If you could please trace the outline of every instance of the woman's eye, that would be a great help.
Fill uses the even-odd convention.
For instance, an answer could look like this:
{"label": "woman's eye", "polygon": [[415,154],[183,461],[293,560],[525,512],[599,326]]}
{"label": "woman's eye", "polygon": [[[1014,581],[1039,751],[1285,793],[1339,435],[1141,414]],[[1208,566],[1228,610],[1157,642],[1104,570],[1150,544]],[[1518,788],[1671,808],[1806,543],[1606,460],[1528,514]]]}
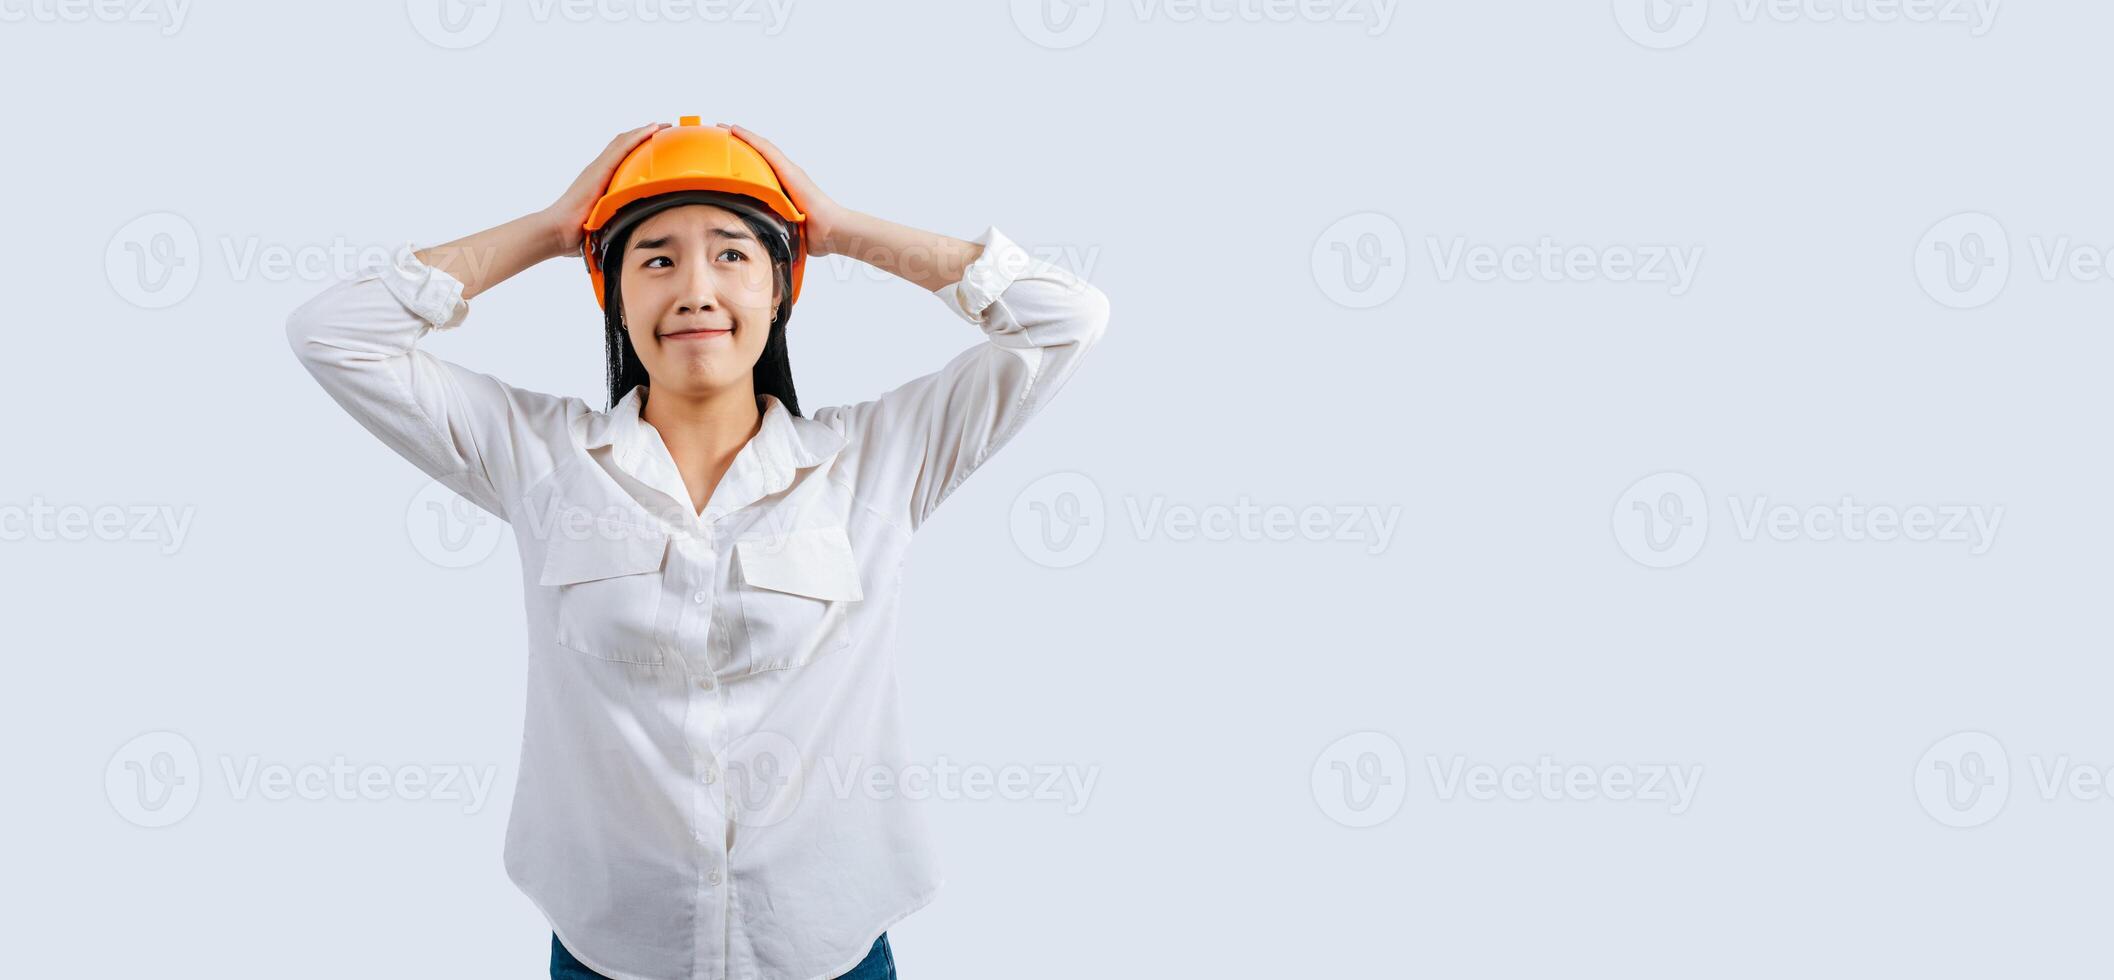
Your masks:
{"label": "woman's eye", "polygon": [[724,258],[730,255],[739,260],[746,260],[746,255],[737,249],[729,248],[720,253],[722,258]]}
{"label": "woman's eye", "polygon": [[643,265],[648,268],[653,268],[655,262],[669,262],[670,260],[665,256],[655,256],[648,259]]}

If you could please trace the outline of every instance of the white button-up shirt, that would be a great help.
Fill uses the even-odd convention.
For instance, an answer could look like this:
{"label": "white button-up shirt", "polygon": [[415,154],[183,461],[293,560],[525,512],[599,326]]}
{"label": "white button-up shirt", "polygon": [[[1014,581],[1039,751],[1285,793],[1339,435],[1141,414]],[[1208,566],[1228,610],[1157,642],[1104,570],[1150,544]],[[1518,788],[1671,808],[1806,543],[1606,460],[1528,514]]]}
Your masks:
{"label": "white button-up shirt", "polygon": [[460,326],[469,311],[458,279],[417,260],[409,243],[299,307],[288,317],[287,336],[305,367],[359,423],[427,474],[514,527],[523,569],[529,640],[525,729],[504,854],[507,871],[582,963],[617,980],[835,977],[857,964],[884,929],[929,902],[943,879],[916,802],[837,773],[903,772],[909,762],[896,683],[895,623],[907,545],[925,518],[1057,393],[1106,326],[1106,297],[1071,273],[1030,257],[992,227],[960,281],[936,291],[949,309],[982,331],[981,340],[939,369],[871,400],[796,417],[772,396],[760,396],[761,425],[697,513],[658,431],[641,419],[638,388],[605,413],[578,399],[524,390],[417,349],[427,332]]}

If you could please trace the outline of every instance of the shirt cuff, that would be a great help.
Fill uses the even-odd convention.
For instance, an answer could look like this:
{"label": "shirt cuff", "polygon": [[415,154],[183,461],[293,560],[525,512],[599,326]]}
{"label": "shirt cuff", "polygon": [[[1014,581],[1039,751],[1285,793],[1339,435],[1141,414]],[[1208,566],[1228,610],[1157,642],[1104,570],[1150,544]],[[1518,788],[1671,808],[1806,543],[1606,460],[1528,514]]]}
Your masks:
{"label": "shirt cuff", "polygon": [[972,323],[981,323],[984,311],[1019,277],[1035,264],[1029,254],[992,225],[971,242],[983,245],[983,251],[966,267],[959,281],[939,289],[938,294],[962,317]]}
{"label": "shirt cuff", "polygon": [[463,284],[448,272],[423,262],[416,257],[414,244],[405,242],[386,260],[371,258],[365,274],[379,277],[394,297],[409,310],[437,330],[449,329],[462,324],[469,310],[469,302],[462,297]]}

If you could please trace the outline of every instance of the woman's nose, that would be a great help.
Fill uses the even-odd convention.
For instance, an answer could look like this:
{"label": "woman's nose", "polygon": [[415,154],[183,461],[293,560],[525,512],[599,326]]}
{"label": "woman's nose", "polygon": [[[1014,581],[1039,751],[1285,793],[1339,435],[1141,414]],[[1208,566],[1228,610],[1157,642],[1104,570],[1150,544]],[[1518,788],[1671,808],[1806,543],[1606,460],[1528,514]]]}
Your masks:
{"label": "woman's nose", "polygon": [[680,301],[678,313],[693,313],[710,311],[716,309],[716,293],[709,285],[702,283],[690,283],[686,285]]}

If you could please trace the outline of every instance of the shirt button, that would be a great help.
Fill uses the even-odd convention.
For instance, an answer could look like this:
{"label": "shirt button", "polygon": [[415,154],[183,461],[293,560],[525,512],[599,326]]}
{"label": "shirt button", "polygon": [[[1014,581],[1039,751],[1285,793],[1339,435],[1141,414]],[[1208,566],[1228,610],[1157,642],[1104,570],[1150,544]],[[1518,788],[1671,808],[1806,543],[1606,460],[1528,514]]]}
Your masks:
{"label": "shirt button", "polygon": [[713,766],[708,766],[704,769],[703,778],[703,782],[710,784],[716,782],[716,770]]}
{"label": "shirt button", "polygon": [[693,602],[701,604],[708,602],[709,596],[706,591],[700,590],[693,595]]}
{"label": "shirt button", "polygon": [[708,880],[710,883],[717,884],[721,879],[720,871],[714,870],[708,873]]}
{"label": "shirt button", "polygon": [[712,679],[709,677],[704,677],[697,680],[697,685],[700,689],[707,690],[712,689]]}

